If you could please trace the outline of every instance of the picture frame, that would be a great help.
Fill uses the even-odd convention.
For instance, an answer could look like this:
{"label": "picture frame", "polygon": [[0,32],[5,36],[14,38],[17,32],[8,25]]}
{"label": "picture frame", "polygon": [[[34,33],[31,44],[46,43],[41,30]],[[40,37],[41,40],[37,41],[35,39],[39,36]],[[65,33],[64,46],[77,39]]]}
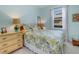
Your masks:
{"label": "picture frame", "polygon": [[76,13],[72,15],[74,23],[75,22],[79,22],[79,13]]}
{"label": "picture frame", "polygon": [[67,25],[66,26],[67,22],[66,18],[67,16],[66,17],[67,13],[67,8],[65,7],[58,7],[51,9],[51,15],[52,25],[52,29],[61,30],[66,29]]}
{"label": "picture frame", "polygon": [[62,29],[63,28],[62,23],[63,19],[62,21],[63,18],[62,17],[63,12],[62,14],[62,7],[56,7],[58,8],[51,9],[51,13],[52,21],[52,25],[53,29]]}

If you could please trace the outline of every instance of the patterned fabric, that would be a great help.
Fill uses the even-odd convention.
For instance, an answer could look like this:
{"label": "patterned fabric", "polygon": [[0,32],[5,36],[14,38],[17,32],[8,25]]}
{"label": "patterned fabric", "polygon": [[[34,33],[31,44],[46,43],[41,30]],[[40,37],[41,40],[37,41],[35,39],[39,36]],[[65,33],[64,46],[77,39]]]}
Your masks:
{"label": "patterned fabric", "polygon": [[[43,32],[42,31],[35,31],[35,32],[30,31],[25,34],[25,45],[27,47],[33,51],[37,53],[51,53],[52,55],[54,53],[56,54],[56,53],[62,53],[62,49],[63,47],[62,46],[63,46],[62,42],[60,42],[60,40],[57,39],[61,39],[62,41],[63,35],[62,35],[62,38],[56,38],[56,37],[53,37],[54,34],[52,33],[52,37],[51,38],[49,37],[50,35],[48,34],[47,36],[45,33],[47,33],[43,31]],[[30,46],[27,46],[27,45],[30,45]],[[45,35],[44,35],[45,34]]]}

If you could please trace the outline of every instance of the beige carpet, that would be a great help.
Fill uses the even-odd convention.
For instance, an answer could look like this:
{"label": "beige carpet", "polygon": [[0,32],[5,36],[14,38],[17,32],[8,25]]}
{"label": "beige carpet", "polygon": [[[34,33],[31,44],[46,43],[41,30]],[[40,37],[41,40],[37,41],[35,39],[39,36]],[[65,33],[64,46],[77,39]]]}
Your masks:
{"label": "beige carpet", "polygon": [[15,51],[16,52],[11,53],[14,54],[34,54],[34,53],[25,47],[24,47],[20,49]]}

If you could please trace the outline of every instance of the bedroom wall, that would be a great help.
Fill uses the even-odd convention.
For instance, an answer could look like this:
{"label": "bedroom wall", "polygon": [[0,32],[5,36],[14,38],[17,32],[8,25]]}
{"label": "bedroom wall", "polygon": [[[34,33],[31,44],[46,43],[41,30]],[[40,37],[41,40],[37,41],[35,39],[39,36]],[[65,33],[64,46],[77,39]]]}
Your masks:
{"label": "bedroom wall", "polygon": [[12,6],[8,5],[6,5],[2,6],[1,4],[0,9],[0,27],[3,25],[7,25],[5,26],[10,25],[11,25],[12,17],[15,16],[19,17],[22,23],[28,24],[31,23],[35,23],[37,19],[36,17],[38,16],[39,12],[38,13],[38,8],[36,6],[26,5],[28,6],[24,5],[18,5],[20,6],[12,5],[14,6],[10,5]]}
{"label": "bedroom wall", "polygon": [[72,40],[72,37],[79,38],[79,22],[73,22],[72,15],[73,14],[75,13],[79,13],[79,5],[70,5],[72,6],[68,6],[68,19],[69,25],[68,23],[69,33],[69,39]]}
{"label": "bedroom wall", "polygon": [[0,12],[0,28],[4,26],[10,26],[11,24],[11,18],[3,12],[1,10]]}
{"label": "bedroom wall", "polygon": [[39,13],[40,11],[40,16],[44,17],[44,19],[46,22],[46,27],[47,29],[51,29],[52,22],[51,21],[50,13],[50,9],[54,7],[55,6],[51,6],[51,5],[46,7],[40,8]]}

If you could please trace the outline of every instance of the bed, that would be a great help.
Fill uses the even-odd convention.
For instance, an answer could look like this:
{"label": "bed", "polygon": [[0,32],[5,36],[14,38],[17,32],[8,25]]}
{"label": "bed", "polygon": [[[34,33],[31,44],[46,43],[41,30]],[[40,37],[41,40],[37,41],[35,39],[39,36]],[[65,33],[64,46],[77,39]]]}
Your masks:
{"label": "bed", "polygon": [[63,31],[55,30],[38,30],[36,31],[27,31],[24,36],[24,46],[28,48],[32,51],[39,54],[58,54],[63,53],[63,46],[64,38]]}

